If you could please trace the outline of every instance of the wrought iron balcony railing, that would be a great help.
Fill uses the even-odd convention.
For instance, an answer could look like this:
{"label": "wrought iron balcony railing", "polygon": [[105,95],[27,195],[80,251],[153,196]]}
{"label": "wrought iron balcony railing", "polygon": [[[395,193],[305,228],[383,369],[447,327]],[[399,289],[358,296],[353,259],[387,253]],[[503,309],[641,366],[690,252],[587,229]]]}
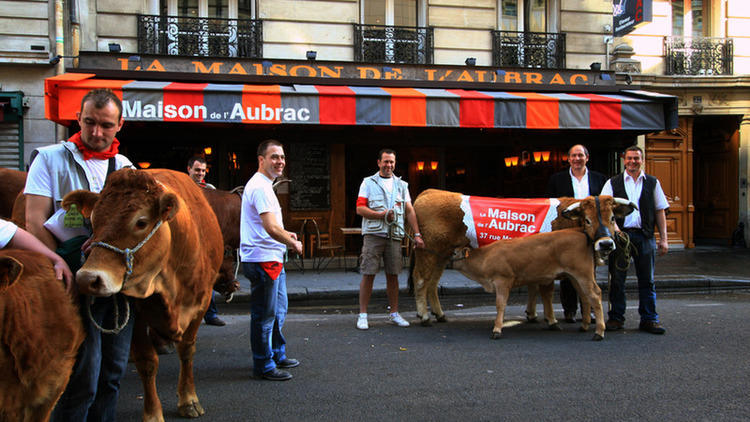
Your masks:
{"label": "wrought iron balcony railing", "polygon": [[210,18],[201,18],[177,16],[138,15],[138,54],[152,54],[190,56],[236,57],[261,58],[263,53],[262,20]]}
{"label": "wrought iron balcony railing", "polygon": [[665,37],[665,58],[667,75],[731,75],[733,71],[733,40],[728,38],[710,37]]}
{"label": "wrought iron balcony railing", "polygon": [[561,69],[565,68],[565,33],[558,33],[521,32],[501,31],[492,31],[493,66]]}
{"label": "wrought iron balcony railing", "polygon": [[354,28],[354,61],[361,62],[390,63],[427,64],[433,64],[433,27],[408,27],[353,24]]}

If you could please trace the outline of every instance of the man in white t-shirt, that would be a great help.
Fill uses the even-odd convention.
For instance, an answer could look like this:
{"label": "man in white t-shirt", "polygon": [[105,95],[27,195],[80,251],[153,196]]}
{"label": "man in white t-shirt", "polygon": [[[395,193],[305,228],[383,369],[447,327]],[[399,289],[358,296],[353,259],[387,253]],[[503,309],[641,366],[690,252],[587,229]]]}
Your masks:
{"label": "man in white t-shirt", "polygon": [[[26,226],[28,231],[65,259],[74,273],[81,267],[81,249],[91,233],[81,214],[70,210],[67,214],[61,207],[62,200],[67,193],[77,189],[85,189],[98,193],[102,190],[108,173],[124,167],[132,167],[132,163],[119,152],[119,142],[115,137],[123,125],[122,102],[110,89],[94,89],[84,96],[77,117],[81,130],[64,142],[37,149],[30,167],[24,192],[26,199]],[[133,325],[132,320],[117,334],[105,334],[98,330],[90,320],[87,309],[100,326],[111,326],[115,312],[115,300],[122,302],[126,297],[95,298],[89,305],[89,297],[81,295],[79,299],[82,319],[87,335],[79,350],[75,366],[67,387],[53,412],[52,421],[114,420],[120,382],[127,366]]]}
{"label": "man in white t-shirt", "polygon": [[246,184],[242,197],[240,243],[240,255],[244,274],[251,282],[251,345],[254,366],[253,371],[255,377],[275,381],[291,380],[292,375],[283,369],[292,368],[300,365],[298,360],[286,357],[286,341],[282,333],[287,310],[288,302],[283,261],[287,246],[302,255],[302,245],[294,233],[284,230],[281,208],[272,186],[273,180],[282,175],[285,164],[285,157],[283,147],[280,142],[270,139],[260,143],[257,151],[258,161],[258,170]]}
{"label": "man in white t-shirt", "polygon": [[401,243],[405,235],[405,222],[408,222],[414,233],[415,247],[424,247],[415,211],[412,205],[407,183],[394,175],[396,159],[395,150],[384,149],[379,152],[377,164],[380,170],[373,175],[365,178],[361,184],[356,205],[356,213],[363,217],[362,224],[363,244],[360,265],[362,277],[359,293],[359,305],[360,311],[356,325],[358,329],[365,330],[369,328],[367,309],[372,292],[375,275],[379,269],[381,258],[384,264],[386,277],[386,291],[390,307],[389,323],[408,328],[409,324],[398,312],[398,274],[402,268]]}

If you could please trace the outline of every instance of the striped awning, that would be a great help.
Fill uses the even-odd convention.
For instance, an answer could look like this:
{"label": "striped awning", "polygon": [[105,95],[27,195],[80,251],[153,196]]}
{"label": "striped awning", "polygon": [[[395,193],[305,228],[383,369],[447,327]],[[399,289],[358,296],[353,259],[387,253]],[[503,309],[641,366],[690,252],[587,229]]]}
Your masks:
{"label": "striped awning", "polygon": [[45,84],[46,118],[66,125],[75,120],[83,94],[94,88],[111,88],[123,101],[123,114],[126,121],[198,122],[265,124],[374,125],[381,126],[493,128],[628,130],[644,132],[660,131],[676,127],[677,113],[675,97],[642,91],[624,91],[617,94],[510,92],[445,89],[307,85],[255,85],[95,79],[94,75],[69,73],[46,79]]}

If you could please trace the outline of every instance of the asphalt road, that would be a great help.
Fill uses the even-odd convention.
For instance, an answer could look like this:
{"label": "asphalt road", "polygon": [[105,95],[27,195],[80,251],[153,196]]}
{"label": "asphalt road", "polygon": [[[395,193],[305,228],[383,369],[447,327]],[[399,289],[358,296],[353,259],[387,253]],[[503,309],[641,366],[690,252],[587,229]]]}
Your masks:
{"label": "asphalt road", "polygon": [[[544,325],[523,323],[523,308],[519,303],[508,308],[503,340],[489,340],[494,312],[491,295],[469,304],[448,298],[442,299],[450,321],[427,328],[415,325],[405,329],[385,324],[384,314],[374,315],[368,331],[356,331],[354,306],[293,308],[285,327],[291,357],[302,360],[301,366],[291,370],[295,379],[285,382],[253,380],[249,347],[249,319],[245,304],[219,307],[227,327],[201,326],[194,365],[198,393],[206,414],[203,421],[437,421],[450,420],[489,421],[746,421],[750,416],[750,359],[748,355],[750,332],[742,322],[750,318],[750,291],[706,295],[660,296],[656,305],[668,333],[659,336],[638,332],[637,300],[630,300],[625,331],[607,333],[603,342],[590,341],[594,332],[580,333],[577,324],[564,324],[562,333],[543,330]],[[163,356],[157,382],[167,421],[180,420],[176,408],[177,355]],[[122,387],[117,416],[120,421],[140,421],[142,408],[141,383],[131,363]],[[413,321],[413,309],[401,312]],[[378,312],[382,305],[376,303],[370,312]],[[414,301],[404,298],[404,305]]]}

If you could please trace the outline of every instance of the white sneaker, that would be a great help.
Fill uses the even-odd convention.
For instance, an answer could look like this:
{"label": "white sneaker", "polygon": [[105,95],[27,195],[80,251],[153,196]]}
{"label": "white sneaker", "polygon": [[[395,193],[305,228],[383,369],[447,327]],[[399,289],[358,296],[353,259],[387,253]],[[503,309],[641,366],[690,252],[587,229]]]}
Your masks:
{"label": "white sneaker", "polygon": [[410,324],[406,320],[402,318],[398,312],[394,313],[390,313],[388,321],[389,323],[397,325],[401,327],[408,327]]}
{"label": "white sneaker", "polygon": [[357,322],[357,329],[362,330],[368,330],[369,327],[366,313],[360,313]]}

